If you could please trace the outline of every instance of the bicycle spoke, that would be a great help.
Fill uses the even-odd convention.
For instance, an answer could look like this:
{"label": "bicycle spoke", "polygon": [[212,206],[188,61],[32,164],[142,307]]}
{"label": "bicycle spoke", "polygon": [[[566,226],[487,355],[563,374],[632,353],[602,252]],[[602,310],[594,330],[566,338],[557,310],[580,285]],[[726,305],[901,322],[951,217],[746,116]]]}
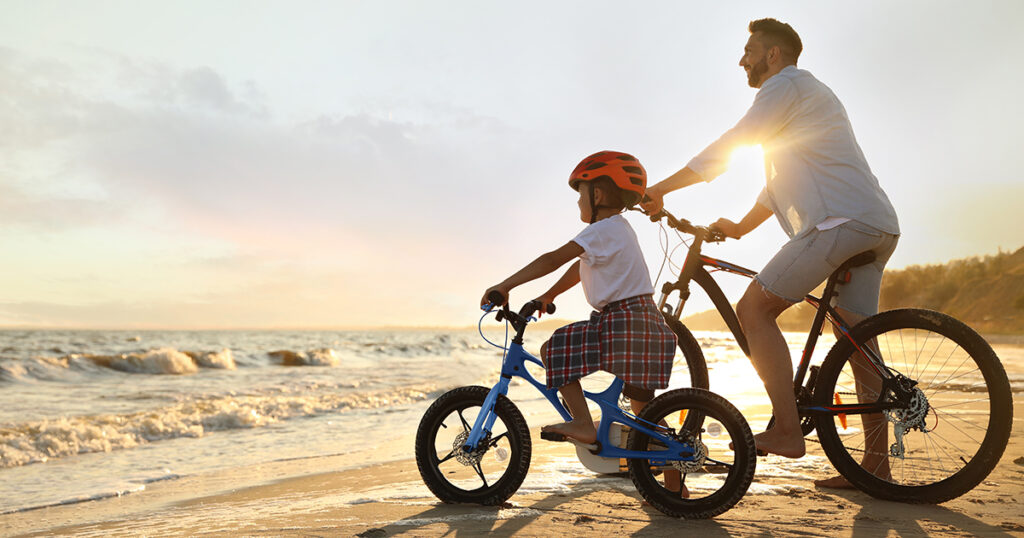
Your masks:
{"label": "bicycle spoke", "polygon": [[[965,431],[952,422],[948,417],[945,421],[952,428],[965,437],[966,437],[977,445],[981,445],[981,441],[975,438],[972,434]],[[968,423],[973,427],[983,432],[987,430],[986,428],[974,425],[975,424]],[[935,435],[941,437],[941,434],[937,433],[934,429],[928,433],[931,435]],[[950,444],[957,447],[957,443],[950,442]],[[963,423],[968,421],[961,420]]]}
{"label": "bicycle spoke", "polygon": [[498,441],[500,440],[504,437],[508,436],[508,432],[507,431],[491,439],[489,446],[493,447],[497,446]]}
{"label": "bicycle spoke", "polygon": [[[988,404],[989,400],[987,399],[977,399],[973,400],[963,400],[949,403],[945,403],[941,405],[934,405],[929,402],[931,408],[937,410],[960,406],[970,404],[974,404],[983,403]],[[972,413],[968,412],[956,413],[959,415],[989,415],[988,411],[977,411]]]}
{"label": "bicycle spoke", "polygon": [[440,465],[454,457],[455,457],[456,453],[456,452],[453,448],[453,450],[449,452],[449,454],[442,459],[440,459],[437,463],[437,465]]}
{"label": "bicycle spoke", "polygon": [[733,463],[729,463],[708,457],[705,460],[705,468],[709,467],[709,463],[713,466],[717,468],[719,467],[724,469],[727,471],[733,468]]}
{"label": "bicycle spoke", "polygon": [[480,478],[483,482],[484,488],[489,487],[479,462],[473,464],[474,469]]}
{"label": "bicycle spoke", "polygon": [[467,422],[463,416],[463,410],[459,408],[458,413],[459,417],[464,428],[464,431],[470,431],[471,427],[468,422]]}

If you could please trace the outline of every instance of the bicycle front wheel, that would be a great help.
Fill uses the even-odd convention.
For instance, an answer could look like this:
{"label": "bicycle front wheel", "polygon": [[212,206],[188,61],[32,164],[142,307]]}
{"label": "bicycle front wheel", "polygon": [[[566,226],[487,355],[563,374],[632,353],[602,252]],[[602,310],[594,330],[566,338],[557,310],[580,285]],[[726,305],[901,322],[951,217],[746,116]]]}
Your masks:
{"label": "bicycle front wheel", "polygon": [[531,441],[528,427],[521,413],[507,397],[500,395],[495,405],[496,420],[491,430],[472,453],[465,452],[462,448],[489,392],[487,387],[469,386],[455,389],[444,394],[429,407],[422,418],[416,434],[415,451],[418,469],[426,485],[441,500],[447,503],[476,503],[486,505],[500,505],[515,493],[524,480],[529,468],[531,456]]}
{"label": "bicycle front wheel", "polygon": [[[1013,413],[1011,390],[1005,371],[990,346],[972,329],[948,315],[921,309],[905,309],[886,312],[871,317],[854,327],[849,338],[841,339],[825,358],[813,392],[814,406],[821,408],[843,404],[880,404],[881,412],[853,415],[820,412],[814,419],[822,447],[836,469],[856,487],[877,498],[910,503],[941,503],[966,493],[986,478],[998,462],[1009,439]],[[893,378],[884,384],[878,368],[865,357],[873,351]]]}

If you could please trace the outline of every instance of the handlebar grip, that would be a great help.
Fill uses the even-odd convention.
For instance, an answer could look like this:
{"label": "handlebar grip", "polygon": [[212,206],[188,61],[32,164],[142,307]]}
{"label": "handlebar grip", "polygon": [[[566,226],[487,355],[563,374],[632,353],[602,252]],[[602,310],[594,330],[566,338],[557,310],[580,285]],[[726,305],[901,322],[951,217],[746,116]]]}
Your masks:
{"label": "handlebar grip", "polygon": [[[539,311],[542,305],[538,300],[533,300],[523,305],[520,314],[523,318],[528,317]],[[546,313],[553,314],[556,310],[554,304],[549,303],[546,309]]]}
{"label": "handlebar grip", "polygon": [[487,299],[493,306],[498,307],[504,305],[508,299],[500,291],[496,290],[492,290],[487,294]]}

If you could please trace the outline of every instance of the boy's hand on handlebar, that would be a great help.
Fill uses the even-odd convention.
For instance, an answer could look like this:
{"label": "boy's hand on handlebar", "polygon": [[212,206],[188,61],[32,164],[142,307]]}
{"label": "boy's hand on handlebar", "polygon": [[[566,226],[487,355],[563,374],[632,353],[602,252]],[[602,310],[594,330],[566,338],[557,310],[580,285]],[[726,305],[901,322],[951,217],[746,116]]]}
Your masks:
{"label": "boy's hand on handlebar", "polygon": [[738,239],[742,237],[743,233],[738,224],[728,219],[720,218],[710,226],[711,229],[716,230],[731,238]]}
{"label": "boy's hand on handlebar", "polygon": [[538,305],[537,314],[537,318],[540,319],[544,313],[554,313],[554,308],[553,299],[549,297],[544,296],[540,296],[533,300]]}
{"label": "boy's hand on handlebar", "polygon": [[495,286],[485,291],[480,303],[481,308],[484,308],[489,305],[492,307],[499,307],[507,305],[509,294],[509,290],[499,286]]}

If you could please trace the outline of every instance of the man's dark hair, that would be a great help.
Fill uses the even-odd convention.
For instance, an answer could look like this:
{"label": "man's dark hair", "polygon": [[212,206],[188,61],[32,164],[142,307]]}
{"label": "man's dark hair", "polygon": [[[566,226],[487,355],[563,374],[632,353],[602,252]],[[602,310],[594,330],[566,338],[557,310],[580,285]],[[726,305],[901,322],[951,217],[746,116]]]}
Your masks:
{"label": "man's dark hair", "polygon": [[795,65],[802,50],[802,43],[798,34],[789,24],[781,22],[773,18],[765,18],[749,22],[748,30],[752,34],[761,32],[762,41],[767,49],[778,45],[783,57]]}

